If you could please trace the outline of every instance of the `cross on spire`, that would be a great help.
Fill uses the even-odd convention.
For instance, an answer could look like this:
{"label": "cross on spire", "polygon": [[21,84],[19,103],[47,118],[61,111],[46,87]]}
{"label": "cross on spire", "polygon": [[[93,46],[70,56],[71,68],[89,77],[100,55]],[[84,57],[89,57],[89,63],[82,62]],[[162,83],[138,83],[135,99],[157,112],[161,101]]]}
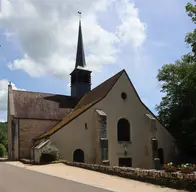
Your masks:
{"label": "cross on spire", "polygon": [[81,20],[82,14],[82,12],[78,11],[79,16],[79,20]]}

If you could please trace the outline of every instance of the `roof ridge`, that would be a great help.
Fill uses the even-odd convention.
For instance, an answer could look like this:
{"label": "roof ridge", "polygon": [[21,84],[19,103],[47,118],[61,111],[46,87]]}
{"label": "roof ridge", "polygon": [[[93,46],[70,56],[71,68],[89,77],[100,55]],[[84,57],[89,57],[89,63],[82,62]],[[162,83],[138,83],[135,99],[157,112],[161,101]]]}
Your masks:
{"label": "roof ridge", "polygon": [[[41,92],[35,91],[24,90],[12,89],[15,93],[15,91],[20,92],[34,93],[44,94],[53,95],[61,96],[68,97],[72,97],[74,96],[60,94],[52,93]],[[76,98],[75,96],[74,98]]]}
{"label": "roof ridge", "polygon": [[[126,70],[124,70],[124,69],[120,71],[111,77],[107,79],[103,82],[91,90],[90,93],[92,91],[99,87],[103,84],[110,80],[116,76]],[[85,94],[87,94],[90,92],[87,93]]]}

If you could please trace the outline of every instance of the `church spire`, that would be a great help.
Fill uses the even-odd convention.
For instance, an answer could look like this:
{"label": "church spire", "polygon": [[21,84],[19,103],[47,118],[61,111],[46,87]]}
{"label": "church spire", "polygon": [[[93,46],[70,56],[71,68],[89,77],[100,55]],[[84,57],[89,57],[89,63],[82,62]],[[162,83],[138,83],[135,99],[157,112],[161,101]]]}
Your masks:
{"label": "church spire", "polygon": [[[78,40],[77,50],[76,59],[75,68],[79,67],[77,66],[84,67],[86,66],[85,56],[83,42],[82,31],[81,22],[81,18],[79,20],[79,25]],[[79,12],[77,13],[81,16],[81,12]]]}
{"label": "church spire", "polygon": [[[85,60],[85,56],[84,51],[82,34],[81,19],[80,18],[79,22],[78,43],[77,48],[76,60],[75,67],[71,74],[71,96],[80,98],[84,96],[85,94],[91,90],[91,71],[86,69],[85,68],[86,64]],[[81,16],[81,12],[78,12],[80,16]]]}

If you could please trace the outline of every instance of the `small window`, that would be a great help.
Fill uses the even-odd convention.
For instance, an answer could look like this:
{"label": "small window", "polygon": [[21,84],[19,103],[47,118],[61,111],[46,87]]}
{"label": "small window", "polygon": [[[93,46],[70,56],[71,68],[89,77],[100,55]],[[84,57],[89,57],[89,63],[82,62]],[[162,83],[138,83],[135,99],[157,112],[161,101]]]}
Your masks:
{"label": "small window", "polygon": [[124,101],[127,97],[127,94],[124,92],[121,93],[121,97]]}
{"label": "small window", "polygon": [[85,125],[85,129],[88,129],[88,126],[86,122]]}

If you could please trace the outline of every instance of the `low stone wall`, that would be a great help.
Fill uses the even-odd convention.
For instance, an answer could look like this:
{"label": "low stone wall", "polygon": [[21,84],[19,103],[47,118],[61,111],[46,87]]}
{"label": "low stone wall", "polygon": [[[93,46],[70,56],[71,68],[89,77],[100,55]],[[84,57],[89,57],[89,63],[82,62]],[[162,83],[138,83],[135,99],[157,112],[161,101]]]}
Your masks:
{"label": "low stone wall", "polygon": [[27,164],[31,165],[35,163],[31,160],[29,159],[20,159],[20,162],[24,163],[22,164]]}
{"label": "low stone wall", "polygon": [[0,162],[5,162],[9,160],[6,158],[0,158]]}
{"label": "low stone wall", "polygon": [[70,162],[66,161],[62,160],[63,161],[57,161],[52,163],[63,163],[70,166],[73,166],[82,168],[99,172],[111,175],[119,176],[122,177],[150,183],[168,187],[177,189],[181,189],[185,190],[194,191],[196,190],[196,172],[193,174],[185,174],[178,172],[169,173],[169,172],[153,170],[148,170],[136,168],[131,168],[115,167],[99,165],[89,164]]}

